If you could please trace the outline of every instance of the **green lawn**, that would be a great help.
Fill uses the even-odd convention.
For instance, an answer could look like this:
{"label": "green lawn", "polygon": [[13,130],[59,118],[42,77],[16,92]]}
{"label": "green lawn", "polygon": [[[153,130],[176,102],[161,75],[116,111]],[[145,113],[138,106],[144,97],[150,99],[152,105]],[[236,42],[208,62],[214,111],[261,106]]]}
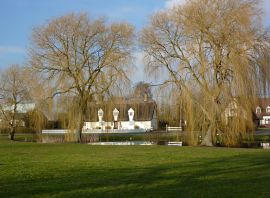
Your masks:
{"label": "green lawn", "polygon": [[45,144],[7,141],[6,137],[0,136],[0,197],[84,197],[270,197],[270,150],[254,149],[203,148],[197,147],[140,146],[93,146],[82,144]]}

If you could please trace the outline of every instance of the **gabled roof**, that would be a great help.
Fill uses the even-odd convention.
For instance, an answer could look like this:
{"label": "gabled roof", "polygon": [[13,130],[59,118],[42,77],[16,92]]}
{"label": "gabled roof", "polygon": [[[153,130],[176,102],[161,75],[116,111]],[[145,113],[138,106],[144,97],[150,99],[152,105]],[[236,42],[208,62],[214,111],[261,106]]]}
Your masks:
{"label": "gabled roof", "polygon": [[86,114],[86,119],[85,121],[97,122],[98,120],[98,110],[101,109],[104,111],[103,121],[113,122],[113,110],[116,108],[119,112],[118,121],[128,121],[129,119],[128,115],[128,111],[131,107],[134,111],[134,120],[137,121],[149,121],[153,119],[154,113],[156,109],[156,104],[153,100],[149,101],[129,100],[124,100],[120,101],[115,101],[105,102],[101,104],[94,103],[90,103],[88,104],[88,108]]}
{"label": "gabled roof", "polygon": [[259,106],[261,108],[266,109],[267,106],[270,106],[270,98],[258,98],[258,102],[257,106]]}
{"label": "gabled roof", "polygon": [[256,112],[257,116],[261,117],[259,116],[270,116],[270,113],[267,113],[266,110],[267,107],[270,106],[270,98],[258,98],[258,101],[256,106],[255,109],[255,111],[257,107],[260,107],[261,109],[261,113],[257,113]]}

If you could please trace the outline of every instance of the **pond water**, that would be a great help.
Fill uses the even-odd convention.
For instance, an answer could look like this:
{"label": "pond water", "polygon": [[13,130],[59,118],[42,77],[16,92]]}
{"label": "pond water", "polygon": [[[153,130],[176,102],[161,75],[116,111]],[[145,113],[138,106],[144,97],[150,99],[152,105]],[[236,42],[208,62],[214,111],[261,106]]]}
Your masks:
{"label": "pond water", "polygon": [[90,145],[155,145],[149,141],[124,141],[122,142],[102,142],[88,143]]}

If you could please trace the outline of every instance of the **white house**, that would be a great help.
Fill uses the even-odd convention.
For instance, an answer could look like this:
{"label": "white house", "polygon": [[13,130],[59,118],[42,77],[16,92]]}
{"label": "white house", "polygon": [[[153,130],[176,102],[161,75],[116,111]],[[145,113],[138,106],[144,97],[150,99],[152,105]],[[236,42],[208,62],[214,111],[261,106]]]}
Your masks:
{"label": "white house", "polygon": [[87,132],[91,133],[91,131],[101,130],[105,131],[106,130],[112,132],[123,131],[127,132],[136,130],[139,131],[145,131],[157,129],[157,123],[156,104],[153,100],[149,101],[139,101],[125,100],[120,102],[107,102],[100,104],[93,103],[88,106],[90,106],[87,113],[87,120],[84,124],[83,131],[87,131]]}
{"label": "white house", "polygon": [[[17,104],[15,116],[15,122],[17,126],[25,127],[25,114],[34,110],[36,106],[35,103],[31,102],[27,102],[29,103],[21,103]],[[3,110],[7,112],[10,112],[14,113],[14,105],[3,105]],[[0,118],[0,125],[2,125],[3,120],[7,120],[5,119],[1,119],[1,116]]]}
{"label": "white house", "polygon": [[[30,103],[23,103],[17,104],[17,113],[26,113],[35,109],[35,105],[36,107],[35,103],[31,102],[32,103],[28,102]],[[4,107],[4,111],[12,111],[12,113],[14,109],[14,105],[7,105],[5,106]]]}

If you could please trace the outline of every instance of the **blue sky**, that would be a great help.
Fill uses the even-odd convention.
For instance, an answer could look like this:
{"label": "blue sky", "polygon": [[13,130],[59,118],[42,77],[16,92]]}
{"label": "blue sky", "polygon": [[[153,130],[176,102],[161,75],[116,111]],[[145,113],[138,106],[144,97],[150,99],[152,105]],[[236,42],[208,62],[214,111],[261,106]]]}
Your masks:
{"label": "blue sky", "polygon": [[158,10],[165,6],[164,0],[139,0],[135,1],[119,0],[62,0],[0,0],[0,25],[1,29],[0,34],[0,67],[4,67],[7,65],[15,62],[22,63],[26,57],[26,50],[29,44],[32,28],[45,23],[53,17],[60,16],[70,12],[76,12],[83,11],[88,13],[92,17],[96,17],[105,16],[108,20],[117,21],[127,21],[135,25],[138,31],[147,21],[147,18],[156,10]]}
{"label": "blue sky", "polygon": [[[27,55],[27,49],[31,35],[32,28],[36,26],[41,25],[53,17],[61,16],[69,12],[76,12],[83,11],[89,13],[90,16],[96,18],[104,15],[108,20],[117,21],[127,21],[135,25],[137,32],[147,23],[148,19],[154,12],[169,6],[175,2],[183,2],[186,0],[0,0],[0,25],[1,29],[0,34],[0,69],[14,63],[22,64],[26,61]],[[270,24],[270,0],[264,0],[263,7],[266,13],[265,22],[266,24]],[[143,79],[142,73],[143,67],[140,54],[138,56],[139,60],[135,61],[139,72],[134,76],[139,80]]]}

